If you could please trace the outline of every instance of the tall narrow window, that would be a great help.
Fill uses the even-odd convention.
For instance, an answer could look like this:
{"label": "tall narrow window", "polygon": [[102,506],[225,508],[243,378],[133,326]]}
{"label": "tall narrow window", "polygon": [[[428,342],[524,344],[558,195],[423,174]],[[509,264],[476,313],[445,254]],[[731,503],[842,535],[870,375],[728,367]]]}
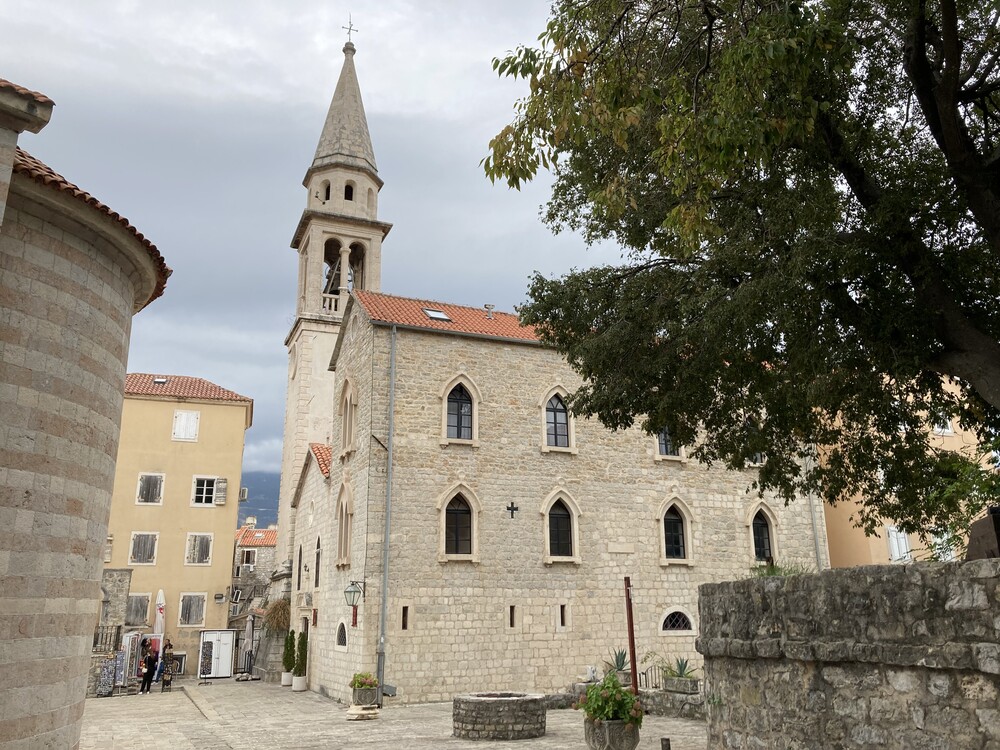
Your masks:
{"label": "tall narrow window", "polygon": [[557,394],[551,397],[547,403],[546,410],[546,441],[548,446],[557,447],[569,447],[569,434],[568,413],[564,400]]}
{"label": "tall narrow window", "polygon": [[318,537],[316,542],[315,557],[314,582],[314,587],[319,587],[320,583],[320,571],[321,549],[321,541]]}
{"label": "tall narrow window", "polygon": [[473,436],[473,403],[472,398],[467,389],[462,384],[458,384],[451,391],[448,396],[447,436],[451,439],[471,440]]}
{"label": "tall narrow window", "polygon": [[401,614],[401,630],[408,630],[408,606],[403,606]]}
{"label": "tall narrow window", "polygon": [[298,551],[297,579],[296,584],[296,590],[301,590],[302,579],[303,553],[302,547],[300,544]]}
{"label": "tall narrow window", "polygon": [[354,201],[354,187],[352,183],[346,183],[344,191],[344,196],[345,200],[350,201]]}
{"label": "tall narrow window", "polygon": [[508,628],[514,628],[516,624],[516,610],[515,605],[510,605],[508,615]]}
{"label": "tall narrow window", "polygon": [[665,557],[669,559],[682,559],[686,558],[684,526],[684,519],[676,507],[670,507],[666,512],[663,519],[664,527]]}
{"label": "tall narrow window", "polygon": [[680,452],[679,446],[675,443],[666,427],[658,433],[658,448],[660,456],[675,457],[680,457]]}
{"label": "tall narrow window", "polygon": [[773,558],[772,552],[771,533],[769,522],[763,511],[758,511],[754,517],[752,523],[752,529],[755,560],[762,561],[770,562]]}
{"label": "tall narrow window", "polygon": [[457,495],[449,503],[446,509],[445,530],[445,554],[472,555],[472,515],[470,506],[463,496]]}
{"label": "tall narrow window", "polygon": [[561,500],[557,500],[549,511],[549,552],[550,556],[573,557],[572,515],[566,506]]}
{"label": "tall narrow window", "polygon": [[346,484],[341,487],[338,497],[337,508],[337,522],[338,526],[337,555],[336,566],[350,565],[350,550],[353,515],[353,507],[349,488]]}
{"label": "tall narrow window", "polygon": [[345,382],[342,394],[340,409],[342,420],[342,456],[354,451],[356,412],[356,406],[352,388],[349,382]]}

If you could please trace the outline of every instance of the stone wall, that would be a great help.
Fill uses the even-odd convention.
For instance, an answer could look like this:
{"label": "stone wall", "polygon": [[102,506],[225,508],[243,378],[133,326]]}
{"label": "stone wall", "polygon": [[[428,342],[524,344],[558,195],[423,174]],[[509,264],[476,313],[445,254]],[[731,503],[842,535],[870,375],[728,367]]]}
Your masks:
{"label": "stone wall", "polygon": [[698,648],[704,654],[711,748],[849,748],[983,750],[1000,748],[1000,560],[985,560],[966,563],[921,563],[903,566],[876,566],[830,571],[818,575],[746,580],[700,587],[701,635]]}
{"label": "stone wall", "polygon": [[99,617],[99,624],[106,626],[117,626],[125,624],[127,604],[132,574],[132,569],[115,569],[109,568],[102,571],[101,588],[102,596],[101,611]]}

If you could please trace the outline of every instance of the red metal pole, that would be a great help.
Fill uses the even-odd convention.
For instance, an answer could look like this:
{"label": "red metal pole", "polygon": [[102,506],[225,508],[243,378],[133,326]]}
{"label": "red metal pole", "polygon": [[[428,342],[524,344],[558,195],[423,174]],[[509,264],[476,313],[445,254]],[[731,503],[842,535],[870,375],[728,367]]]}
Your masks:
{"label": "red metal pole", "polygon": [[628,634],[630,657],[632,689],[634,695],[639,696],[638,677],[638,664],[636,658],[636,652],[633,619],[630,576],[624,577],[625,589],[625,594],[627,617]]}

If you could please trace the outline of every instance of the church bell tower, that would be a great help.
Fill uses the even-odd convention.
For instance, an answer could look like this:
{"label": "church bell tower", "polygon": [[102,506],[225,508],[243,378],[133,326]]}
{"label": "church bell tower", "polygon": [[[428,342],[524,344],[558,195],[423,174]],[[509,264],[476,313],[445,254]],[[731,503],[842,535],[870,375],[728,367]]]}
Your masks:
{"label": "church bell tower", "polygon": [[298,267],[295,320],[285,342],[289,357],[279,510],[279,561],[291,557],[288,548],[290,507],[310,442],[330,444],[331,417],[335,408],[334,373],[327,370],[350,293],[353,289],[380,290],[381,245],[392,226],[378,220],[378,195],[383,183],[379,177],[354,63],[356,47],[349,40],[343,48],[344,62],[311,165],[305,174],[306,204],[290,245],[298,253]]}

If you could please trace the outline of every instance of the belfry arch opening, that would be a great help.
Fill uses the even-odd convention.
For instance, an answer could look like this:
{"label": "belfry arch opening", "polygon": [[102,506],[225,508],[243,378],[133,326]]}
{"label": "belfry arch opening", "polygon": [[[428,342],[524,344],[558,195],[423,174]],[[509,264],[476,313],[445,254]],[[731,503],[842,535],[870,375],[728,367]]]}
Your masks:
{"label": "belfry arch opening", "polygon": [[[341,290],[365,289],[365,247],[360,243],[355,242],[350,245],[345,253],[343,244],[339,240],[332,238],[326,241],[324,245],[324,279],[323,294],[327,296],[340,294]],[[346,259],[346,273],[342,275],[342,267]]]}

